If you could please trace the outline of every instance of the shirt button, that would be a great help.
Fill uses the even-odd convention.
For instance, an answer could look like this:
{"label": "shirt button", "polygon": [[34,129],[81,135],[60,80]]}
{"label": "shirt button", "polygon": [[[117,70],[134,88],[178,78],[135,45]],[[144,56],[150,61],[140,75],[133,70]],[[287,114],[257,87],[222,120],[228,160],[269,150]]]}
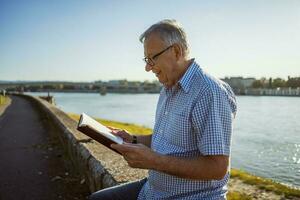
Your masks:
{"label": "shirt button", "polygon": [[168,113],[168,111],[166,111],[165,114],[166,116]]}

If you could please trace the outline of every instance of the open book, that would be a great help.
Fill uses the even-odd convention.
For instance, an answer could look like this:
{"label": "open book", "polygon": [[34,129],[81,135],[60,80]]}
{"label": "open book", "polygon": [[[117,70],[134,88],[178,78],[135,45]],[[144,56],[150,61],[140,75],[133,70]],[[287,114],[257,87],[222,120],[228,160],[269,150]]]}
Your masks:
{"label": "open book", "polygon": [[121,144],[123,143],[123,139],[120,137],[112,134],[110,129],[109,129],[97,121],[90,117],[84,113],[82,113],[79,120],[77,130],[78,130],[88,136],[100,143],[104,145],[114,151],[120,154],[119,152],[111,148],[110,145],[113,143]]}

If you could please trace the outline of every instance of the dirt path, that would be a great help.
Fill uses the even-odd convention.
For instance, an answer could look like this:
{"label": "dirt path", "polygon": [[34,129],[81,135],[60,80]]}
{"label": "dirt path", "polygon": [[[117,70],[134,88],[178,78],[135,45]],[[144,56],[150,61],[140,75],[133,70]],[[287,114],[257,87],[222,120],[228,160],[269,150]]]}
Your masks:
{"label": "dirt path", "polygon": [[72,167],[65,156],[57,138],[53,137],[55,129],[48,123],[46,118],[39,113],[30,102],[20,97],[13,96],[11,104],[0,117],[0,200],[11,200],[18,199],[27,200],[79,199],[86,199],[86,196],[89,194],[87,186],[77,174],[72,171]]}

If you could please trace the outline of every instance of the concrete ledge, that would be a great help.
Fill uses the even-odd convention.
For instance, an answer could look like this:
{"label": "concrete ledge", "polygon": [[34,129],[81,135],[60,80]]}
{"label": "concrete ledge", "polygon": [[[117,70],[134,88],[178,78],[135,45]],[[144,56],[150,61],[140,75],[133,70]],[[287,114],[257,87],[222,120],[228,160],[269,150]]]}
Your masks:
{"label": "concrete ledge", "polygon": [[55,106],[40,98],[27,95],[18,95],[31,101],[43,114],[47,115],[49,121],[57,127],[57,134],[59,137],[62,145],[72,161],[73,165],[80,174],[84,176],[89,186],[90,191],[92,192],[121,183],[141,179],[145,177],[148,171],[144,170],[134,169],[130,168],[121,156],[95,141],[76,130],[77,122],[72,119],[65,113]]}

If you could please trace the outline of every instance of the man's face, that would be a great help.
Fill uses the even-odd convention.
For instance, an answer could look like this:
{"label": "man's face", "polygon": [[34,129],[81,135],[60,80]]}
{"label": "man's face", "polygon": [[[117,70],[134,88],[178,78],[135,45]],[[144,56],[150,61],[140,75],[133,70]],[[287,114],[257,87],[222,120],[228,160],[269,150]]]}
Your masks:
{"label": "man's face", "polygon": [[[160,83],[164,84],[166,87],[170,87],[174,85],[176,82],[176,65],[177,67],[176,58],[174,52],[172,47],[171,47],[161,54],[155,58],[154,59],[154,65],[152,66],[148,64],[146,64],[145,69],[147,72],[151,71],[155,74],[158,79]],[[151,58],[158,53],[166,49],[168,46],[165,45],[158,35],[154,34],[151,34],[144,42],[144,53],[145,57]]]}

